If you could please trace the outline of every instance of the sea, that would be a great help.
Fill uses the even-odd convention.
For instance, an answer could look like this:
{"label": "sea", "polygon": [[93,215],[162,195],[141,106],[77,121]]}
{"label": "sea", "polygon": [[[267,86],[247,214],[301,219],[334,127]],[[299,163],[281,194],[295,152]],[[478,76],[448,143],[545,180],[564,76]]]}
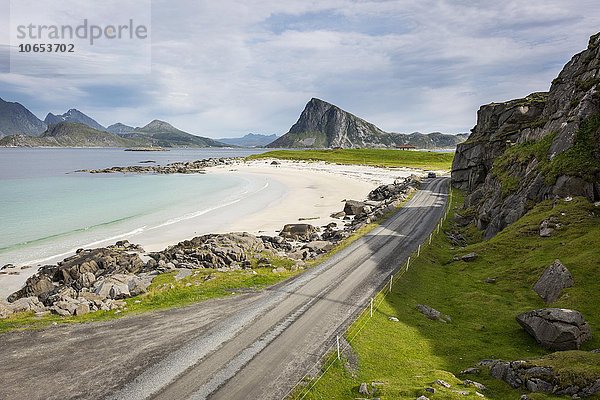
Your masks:
{"label": "sea", "polygon": [[163,152],[127,152],[122,149],[0,148],[0,266],[10,263],[18,265],[38,265],[70,255],[78,248],[88,248],[113,243],[119,240],[134,238],[141,233],[176,225],[183,221],[211,214],[216,218],[220,208],[236,203],[246,196],[264,189],[265,183],[234,174],[204,174],[182,175],[140,174],[94,174],[74,172],[83,169],[95,169],[116,166],[143,165],[162,165],[173,162],[197,160],[214,157],[241,157],[264,152],[260,149],[175,149]]}

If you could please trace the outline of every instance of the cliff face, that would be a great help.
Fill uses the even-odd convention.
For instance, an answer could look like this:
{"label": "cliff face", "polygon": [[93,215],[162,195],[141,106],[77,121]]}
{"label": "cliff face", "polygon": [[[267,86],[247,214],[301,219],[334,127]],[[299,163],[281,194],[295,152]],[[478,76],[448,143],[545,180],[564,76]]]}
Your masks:
{"label": "cliff face", "polygon": [[600,200],[600,33],[591,37],[587,49],[573,57],[553,82],[548,93],[534,93],[522,99],[482,106],[477,115],[477,123],[467,141],[458,145],[452,169],[452,182],[454,187],[466,190],[466,204],[480,229],[485,230],[485,237],[491,237],[526,213],[531,206],[545,199],[570,196],[584,196],[593,201]]}
{"label": "cliff face", "polygon": [[298,120],[287,133],[267,146],[273,148],[329,148],[333,147],[352,148],[391,147],[398,145],[412,145],[420,148],[453,147],[464,140],[463,136],[443,134],[438,132],[430,134],[415,133],[410,135],[386,132],[374,125],[334,105],[319,99],[313,98],[308,102]]}

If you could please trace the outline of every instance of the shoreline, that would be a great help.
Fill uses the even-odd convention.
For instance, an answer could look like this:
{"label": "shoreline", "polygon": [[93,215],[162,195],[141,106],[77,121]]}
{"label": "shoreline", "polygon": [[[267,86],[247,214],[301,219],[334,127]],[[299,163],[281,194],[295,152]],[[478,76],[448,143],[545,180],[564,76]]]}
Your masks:
{"label": "shoreline", "polygon": [[[424,175],[423,171],[405,168],[394,169],[349,165],[287,161],[278,160],[276,165],[270,159],[260,161],[236,162],[230,165],[223,165],[206,168],[205,172],[210,175],[233,174],[254,182],[265,182],[260,185],[263,189],[254,191],[246,196],[210,210],[199,212],[197,216],[170,223],[158,228],[136,233],[131,231],[118,236],[118,240],[127,240],[143,247],[146,252],[154,252],[161,251],[182,241],[206,234],[236,232],[246,232],[256,235],[277,235],[286,223],[307,223],[319,227],[335,221],[339,227],[343,227],[344,222],[334,219],[330,215],[343,209],[343,200],[363,200],[370,191],[382,184],[392,183],[396,179],[420,172]],[[0,275],[0,298],[4,298],[22,287],[28,277],[36,273],[39,266],[59,262],[74,252],[70,252],[46,258],[44,262],[24,270],[17,269],[19,275]],[[113,244],[115,237],[94,243],[86,248],[93,248]]]}

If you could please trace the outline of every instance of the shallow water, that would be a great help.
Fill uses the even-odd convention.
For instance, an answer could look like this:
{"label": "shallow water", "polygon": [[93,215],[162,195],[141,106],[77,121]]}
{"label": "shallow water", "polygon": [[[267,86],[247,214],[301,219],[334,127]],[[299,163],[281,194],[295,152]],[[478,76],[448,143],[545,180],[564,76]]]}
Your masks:
{"label": "shallow water", "polygon": [[7,263],[26,264],[39,264],[58,255],[67,255],[80,247],[92,247],[98,244],[133,237],[140,233],[168,227],[205,214],[216,213],[220,209],[262,189],[265,183],[243,177],[224,174],[212,175],[136,175],[108,174],[96,175],[72,172],[79,169],[101,168],[119,165],[135,165],[142,161],[153,160],[160,164],[214,157],[243,156],[261,152],[261,150],[235,149],[211,149],[175,150],[167,152],[126,152],[121,149],[0,149],[0,266]]}

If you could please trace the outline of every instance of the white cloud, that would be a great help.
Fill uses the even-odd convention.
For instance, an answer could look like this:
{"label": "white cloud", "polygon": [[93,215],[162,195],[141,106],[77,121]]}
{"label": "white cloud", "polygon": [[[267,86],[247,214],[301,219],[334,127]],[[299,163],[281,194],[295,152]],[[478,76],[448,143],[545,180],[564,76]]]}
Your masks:
{"label": "white cloud", "polygon": [[574,53],[586,47],[588,37],[596,31],[599,14],[595,2],[583,0],[567,2],[557,0],[520,2],[513,0],[503,2],[437,1],[255,1],[227,0],[181,1],[175,6],[165,0],[153,1],[152,15],[153,55],[152,75],[145,77],[35,77],[0,74],[0,96],[7,97],[6,92],[38,112],[76,107],[86,110],[104,124],[120,121],[131,124],[143,124],[154,118],[164,119],[185,130],[214,137],[230,136],[249,132],[284,133],[295,120],[310,97],[316,96],[335,103],[387,130],[401,132],[442,130],[449,132],[465,132],[474,124],[477,107],[482,104],[526,95],[530,92],[547,89],[551,80]]}

